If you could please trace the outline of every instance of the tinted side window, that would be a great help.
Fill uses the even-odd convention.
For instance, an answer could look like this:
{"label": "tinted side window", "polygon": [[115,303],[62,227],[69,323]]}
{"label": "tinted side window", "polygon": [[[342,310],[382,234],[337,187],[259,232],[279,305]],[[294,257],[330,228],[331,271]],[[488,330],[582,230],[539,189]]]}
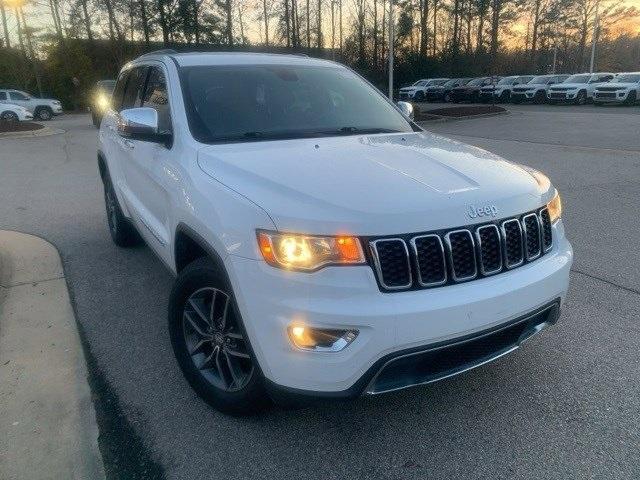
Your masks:
{"label": "tinted side window", "polygon": [[28,100],[28,97],[27,97],[21,93],[17,92],[9,92],[9,95],[12,100]]}
{"label": "tinted side window", "polygon": [[147,67],[136,67],[131,70],[125,91],[121,109],[135,108],[141,105],[142,94],[146,77]]}
{"label": "tinted side window", "polygon": [[112,107],[117,111],[119,111],[122,104],[124,92],[129,74],[129,71],[124,71],[119,75],[112,97]]}
{"label": "tinted side window", "polygon": [[0,92],[0,100],[5,100],[7,99],[7,95],[6,92]]}
{"label": "tinted side window", "polygon": [[160,132],[171,132],[171,120],[167,89],[165,77],[162,70],[158,67],[151,67],[144,96],[142,100],[142,106],[155,109],[158,113],[158,127]]}

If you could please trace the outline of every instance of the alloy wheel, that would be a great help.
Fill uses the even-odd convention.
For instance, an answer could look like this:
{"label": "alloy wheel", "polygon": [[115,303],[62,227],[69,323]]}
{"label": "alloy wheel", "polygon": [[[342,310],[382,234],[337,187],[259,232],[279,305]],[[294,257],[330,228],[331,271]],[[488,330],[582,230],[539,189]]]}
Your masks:
{"label": "alloy wheel", "polygon": [[107,213],[107,217],[109,228],[113,231],[111,232],[117,233],[117,206],[114,199],[113,194],[110,188],[105,188],[105,201]]}
{"label": "alloy wheel", "polygon": [[18,115],[13,112],[6,112],[2,114],[1,119],[7,122],[15,122],[19,120]]}
{"label": "alloy wheel", "polygon": [[182,325],[186,346],[192,362],[206,380],[214,386],[225,391],[231,392],[240,390],[247,385],[254,372],[254,365],[244,338],[236,320],[231,295],[221,290],[210,286],[195,291],[184,304]]}

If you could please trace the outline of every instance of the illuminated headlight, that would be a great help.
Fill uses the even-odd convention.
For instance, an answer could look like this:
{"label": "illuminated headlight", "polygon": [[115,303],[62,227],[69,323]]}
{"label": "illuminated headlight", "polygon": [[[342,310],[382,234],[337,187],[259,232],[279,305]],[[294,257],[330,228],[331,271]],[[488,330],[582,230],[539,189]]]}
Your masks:
{"label": "illuminated headlight", "polygon": [[548,210],[551,222],[554,223],[561,218],[562,208],[561,198],[557,190],[553,198],[547,205]]}
{"label": "illuminated headlight", "polygon": [[108,108],[110,103],[109,98],[105,95],[102,94],[97,96],[96,100],[96,104],[102,109],[106,109]]}
{"label": "illuminated headlight", "polygon": [[257,237],[260,250],[265,261],[273,266],[286,269],[306,271],[313,271],[328,265],[365,264],[365,258],[359,239],[352,236],[316,236],[264,231],[257,231]]}
{"label": "illuminated headlight", "polygon": [[294,345],[301,349],[322,352],[338,352],[344,349],[358,336],[358,330],[340,329],[334,329],[314,328],[302,325],[293,325],[288,328],[289,338]]}

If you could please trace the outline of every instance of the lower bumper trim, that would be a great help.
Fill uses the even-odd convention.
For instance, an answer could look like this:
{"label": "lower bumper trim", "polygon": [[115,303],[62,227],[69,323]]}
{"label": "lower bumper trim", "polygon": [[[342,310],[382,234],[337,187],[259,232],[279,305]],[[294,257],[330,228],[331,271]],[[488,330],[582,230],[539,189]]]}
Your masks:
{"label": "lower bumper trim", "polygon": [[346,390],[329,392],[305,390],[282,386],[266,379],[266,386],[274,400],[284,403],[292,401],[305,403],[311,400],[330,399],[349,399],[364,395],[375,395],[430,383],[462,373],[495,360],[515,350],[528,339],[545,328],[556,323],[560,313],[560,300],[559,298],[525,315],[491,329],[452,340],[392,353],[378,360],[356,383]]}

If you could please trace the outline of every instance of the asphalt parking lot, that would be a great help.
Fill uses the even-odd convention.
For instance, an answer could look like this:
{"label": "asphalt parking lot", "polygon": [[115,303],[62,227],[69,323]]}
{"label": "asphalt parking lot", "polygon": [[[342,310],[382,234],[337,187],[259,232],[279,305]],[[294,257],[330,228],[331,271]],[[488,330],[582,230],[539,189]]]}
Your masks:
{"label": "asphalt parking lot", "polygon": [[638,211],[640,207],[640,144],[638,107],[601,107],[511,106],[511,115],[429,124],[427,129],[489,150],[546,172],[563,194],[565,226],[575,250],[571,289],[560,323],[538,336],[517,352],[490,365],[432,385],[347,403],[330,404],[301,410],[276,409],[254,418],[229,418],[210,409],[192,393],[174,361],[166,326],[166,308],[172,277],[146,246],[124,251],[114,246],[108,235],[96,162],[96,133],[88,115],[68,115],[50,122],[67,133],[44,138],[0,139],[0,227],[40,235],[57,246],[61,254],[76,314],[89,356],[106,467],[112,478],[325,479],[416,479],[486,478],[497,479],[638,478],[640,463],[640,260]]}

